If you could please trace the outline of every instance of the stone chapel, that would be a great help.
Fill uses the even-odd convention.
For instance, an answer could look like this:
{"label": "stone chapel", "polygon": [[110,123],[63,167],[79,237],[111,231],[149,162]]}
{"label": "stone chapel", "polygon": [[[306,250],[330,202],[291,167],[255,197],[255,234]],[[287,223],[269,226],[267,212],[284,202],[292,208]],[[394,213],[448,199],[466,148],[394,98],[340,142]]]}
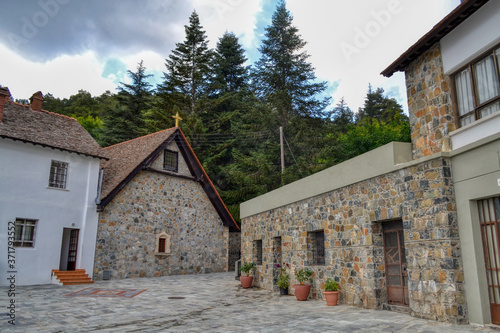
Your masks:
{"label": "stone chapel", "polygon": [[234,262],[240,258],[234,258],[234,248],[239,248],[239,229],[187,141],[179,127],[175,127],[104,148],[110,159],[102,164],[102,185],[100,199],[98,204],[99,218],[94,269],[94,279],[115,279],[218,272],[224,272],[234,267]]}

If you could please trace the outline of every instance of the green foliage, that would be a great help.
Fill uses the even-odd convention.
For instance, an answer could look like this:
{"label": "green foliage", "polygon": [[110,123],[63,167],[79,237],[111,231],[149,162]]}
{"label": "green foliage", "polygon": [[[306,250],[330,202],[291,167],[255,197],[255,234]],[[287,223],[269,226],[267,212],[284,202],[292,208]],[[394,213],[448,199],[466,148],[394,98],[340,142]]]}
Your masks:
{"label": "green foliage", "polygon": [[399,142],[410,142],[411,138],[409,121],[405,115],[396,114],[393,120],[387,123],[374,119],[364,119],[355,125],[351,125],[347,133],[343,134],[338,137],[338,141],[340,149],[338,157],[339,161],[344,161],[374,149],[386,144],[394,141]]}
{"label": "green foliage", "polygon": [[333,110],[333,124],[335,127],[335,131],[342,133],[346,133],[350,126],[354,121],[354,114],[352,110],[348,107],[344,99],[345,98],[341,98],[339,102]]}
{"label": "green foliage", "polygon": [[272,17],[272,24],[266,28],[265,38],[259,49],[261,55],[260,59],[256,62],[252,77],[258,96],[271,105],[276,111],[280,124],[286,128],[293,117],[324,117],[323,110],[329,104],[329,99],[318,100],[316,96],[324,92],[327,87],[327,82],[317,82],[313,66],[306,60],[310,57],[303,49],[306,44],[301,38],[296,27],[292,25],[293,16],[286,8],[285,1],[280,1]]}
{"label": "green foliage", "polygon": [[210,66],[213,55],[212,51],[208,49],[208,42],[206,38],[205,32],[200,24],[199,15],[194,10],[189,19],[190,24],[185,26],[185,31],[186,37],[184,42],[176,44],[176,48],[172,52],[166,60],[167,71],[164,75],[164,82],[159,88],[163,98],[167,98],[172,100],[173,104],[178,106],[185,114],[189,115],[200,112],[196,102],[207,93],[207,84],[211,68]]}
{"label": "green foliage", "polygon": [[384,91],[383,88],[377,88],[374,92],[371,87],[373,86],[369,85],[366,98],[365,100],[364,107],[360,109],[357,115],[356,120],[358,122],[362,121],[365,119],[373,120],[377,120],[386,123],[391,121],[398,115],[404,115],[402,107],[397,102],[395,99],[386,97],[383,95]]}
{"label": "green foliage", "polygon": [[296,278],[301,285],[302,285],[306,282],[310,281],[313,274],[313,271],[308,268],[306,268],[296,269],[295,274]]}
{"label": "green foliage", "polygon": [[251,271],[253,271],[254,270],[256,266],[254,262],[243,262],[240,268],[240,271],[244,273],[245,273],[246,276],[250,276]]}
{"label": "green foliage", "polygon": [[[312,66],[308,61],[309,55],[303,50],[306,44],[293,24],[293,18],[284,1],[280,1],[259,48],[261,54],[253,69],[246,66],[245,51],[234,34],[228,31],[219,39],[215,50],[209,50],[207,39],[196,12],[192,13],[185,28],[185,38],[166,59],[166,70],[163,82],[154,90],[148,82],[148,76],[141,60],[135,72],[128,71],[129,81],[120,84],[117,94],[109,92],[93,97],[83,89],[66,99],[56,98],[49,93],[45,97],[43,109],[67,115],[74,115],[99,143],[105,146],[173,127],[175,123],[172,117],[178,112],[183,119],[180,125],[189,142],[234,218],[238,221],[240,203],[393,141],[410,141],[410,128],[408,118],[394,99],[384,96],[384,89],[369,86],[365,103],[355,116],[343,98],[332,108],[327,110],[329,99],[320,97],[326,91],[326,82],[318,82]],[[285,171],[281,173],[279,126],[284,127],[285,141]]]}
{"label": "green foliage", "polygon": [[102,143],[105,145],[111,145],[139,137],[140,136],[146,134],[145,129],[145,124],[143,112],[148,110],[151,102],[152,90],[151,85],[146,81],[151,75],[145,73],[146,69],[143,65],[143,60],[137,66],[136,72],[128,71],[132,84],[120,83],[119,92],[116,96],[116,102],[108,105],[109,108],[106,113],[104,119],[104,126],[102,132]]}
{"label": "green foliage", "polygon": [[338,291],[340,287],[338,283],[339,282],[337,282],[331,278],[328,278],[324,284],[324,290],[327,291]]}
{"label": "green foliage", "polygon": [[245,51],[239,43],[238,39],[233,33],[225,32],[223,36],[218,41],[216,50],[214,54],[212,68],[211,94],[218,97],[227,93],[233,93],[238,92],[247,87],[248,81],[248,68],[244,66],[247,59],[244,54]]}
{"label": "green foliage", "polygon": [[280,268],[280,274],[277,283],[278,287],[285,289],[286,289],[289,287],[290,283],[290,277],[287,273],[286,268]]}
{"label": "green foliage", "polygon": [[103,126],[103,124],[102,120],[98,117],[92,117],[90,114],[85,117],[85,116],[79,116],[72,115],[89,133],[98,143],[100,139],[100,132]]}

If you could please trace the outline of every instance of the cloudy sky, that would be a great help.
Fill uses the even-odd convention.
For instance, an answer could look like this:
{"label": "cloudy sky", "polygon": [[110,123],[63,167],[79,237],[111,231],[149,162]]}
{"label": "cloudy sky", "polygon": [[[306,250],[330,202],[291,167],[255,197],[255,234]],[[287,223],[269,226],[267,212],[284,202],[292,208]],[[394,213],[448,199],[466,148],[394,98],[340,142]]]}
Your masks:
{"label": "cloudy sky", "polygon": [[[161,81],[165,68],[164,63],[176,43],[184,41],[185,35],[184,28],[192,11],[196,9],[212,48],[225,31],[235,32],[247,53],[250,65],[260,57],[258,50],[265,28],[269,25],[278,0],[37,0],[0,0],[0,85],[9,87],[14,98],[26,99],[38,90],[62,98],[75,94],[81,89],[89,91],[94,96],[109,90],[115,93],[117,84],[127,80],[126,69],[134,70],[141,59],[156,83]],[[387,94],[405,105],[406,97],[403,74],[399,72],[388,80],[379,74],[454,8],[459,4],[458,0],[287,0],[287,6],[294,18],[294,24],[307,44],[306,49],[315,68],[318,79],[329,83],[328,93],[335,105],[342,96],[354,111],[362,106],[368,85],[384,88]]]}

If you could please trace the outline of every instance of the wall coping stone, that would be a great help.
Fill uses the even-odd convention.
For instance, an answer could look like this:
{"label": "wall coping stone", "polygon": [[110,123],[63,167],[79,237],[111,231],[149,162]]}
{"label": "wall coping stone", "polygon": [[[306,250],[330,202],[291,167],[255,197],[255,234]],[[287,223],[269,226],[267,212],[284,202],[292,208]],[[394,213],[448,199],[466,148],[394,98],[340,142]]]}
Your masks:
{"label": "wall coping stone", "polygon": [[242,203],[240,207],[240,218],[246,218],[273,209],[281,207],[326,193],[366,180],[385,174],[400,170],[436,159],[453,157],[500,139],[500,132],[449,152],[441,152],[413,160],[411,143],[392,142],[304,178]]}

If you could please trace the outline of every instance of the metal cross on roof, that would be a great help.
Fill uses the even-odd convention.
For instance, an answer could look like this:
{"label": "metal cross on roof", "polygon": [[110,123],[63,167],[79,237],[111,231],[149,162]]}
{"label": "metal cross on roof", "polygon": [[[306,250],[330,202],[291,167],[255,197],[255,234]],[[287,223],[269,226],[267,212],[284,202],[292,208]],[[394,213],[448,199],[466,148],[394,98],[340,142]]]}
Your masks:
{"label": "metal cross on roof", "polygon": [[171,117],[175,119],[175,127],[179,127],[179,121],[184,119],[180,117],[178,111],[175,116],[173,116]]}

